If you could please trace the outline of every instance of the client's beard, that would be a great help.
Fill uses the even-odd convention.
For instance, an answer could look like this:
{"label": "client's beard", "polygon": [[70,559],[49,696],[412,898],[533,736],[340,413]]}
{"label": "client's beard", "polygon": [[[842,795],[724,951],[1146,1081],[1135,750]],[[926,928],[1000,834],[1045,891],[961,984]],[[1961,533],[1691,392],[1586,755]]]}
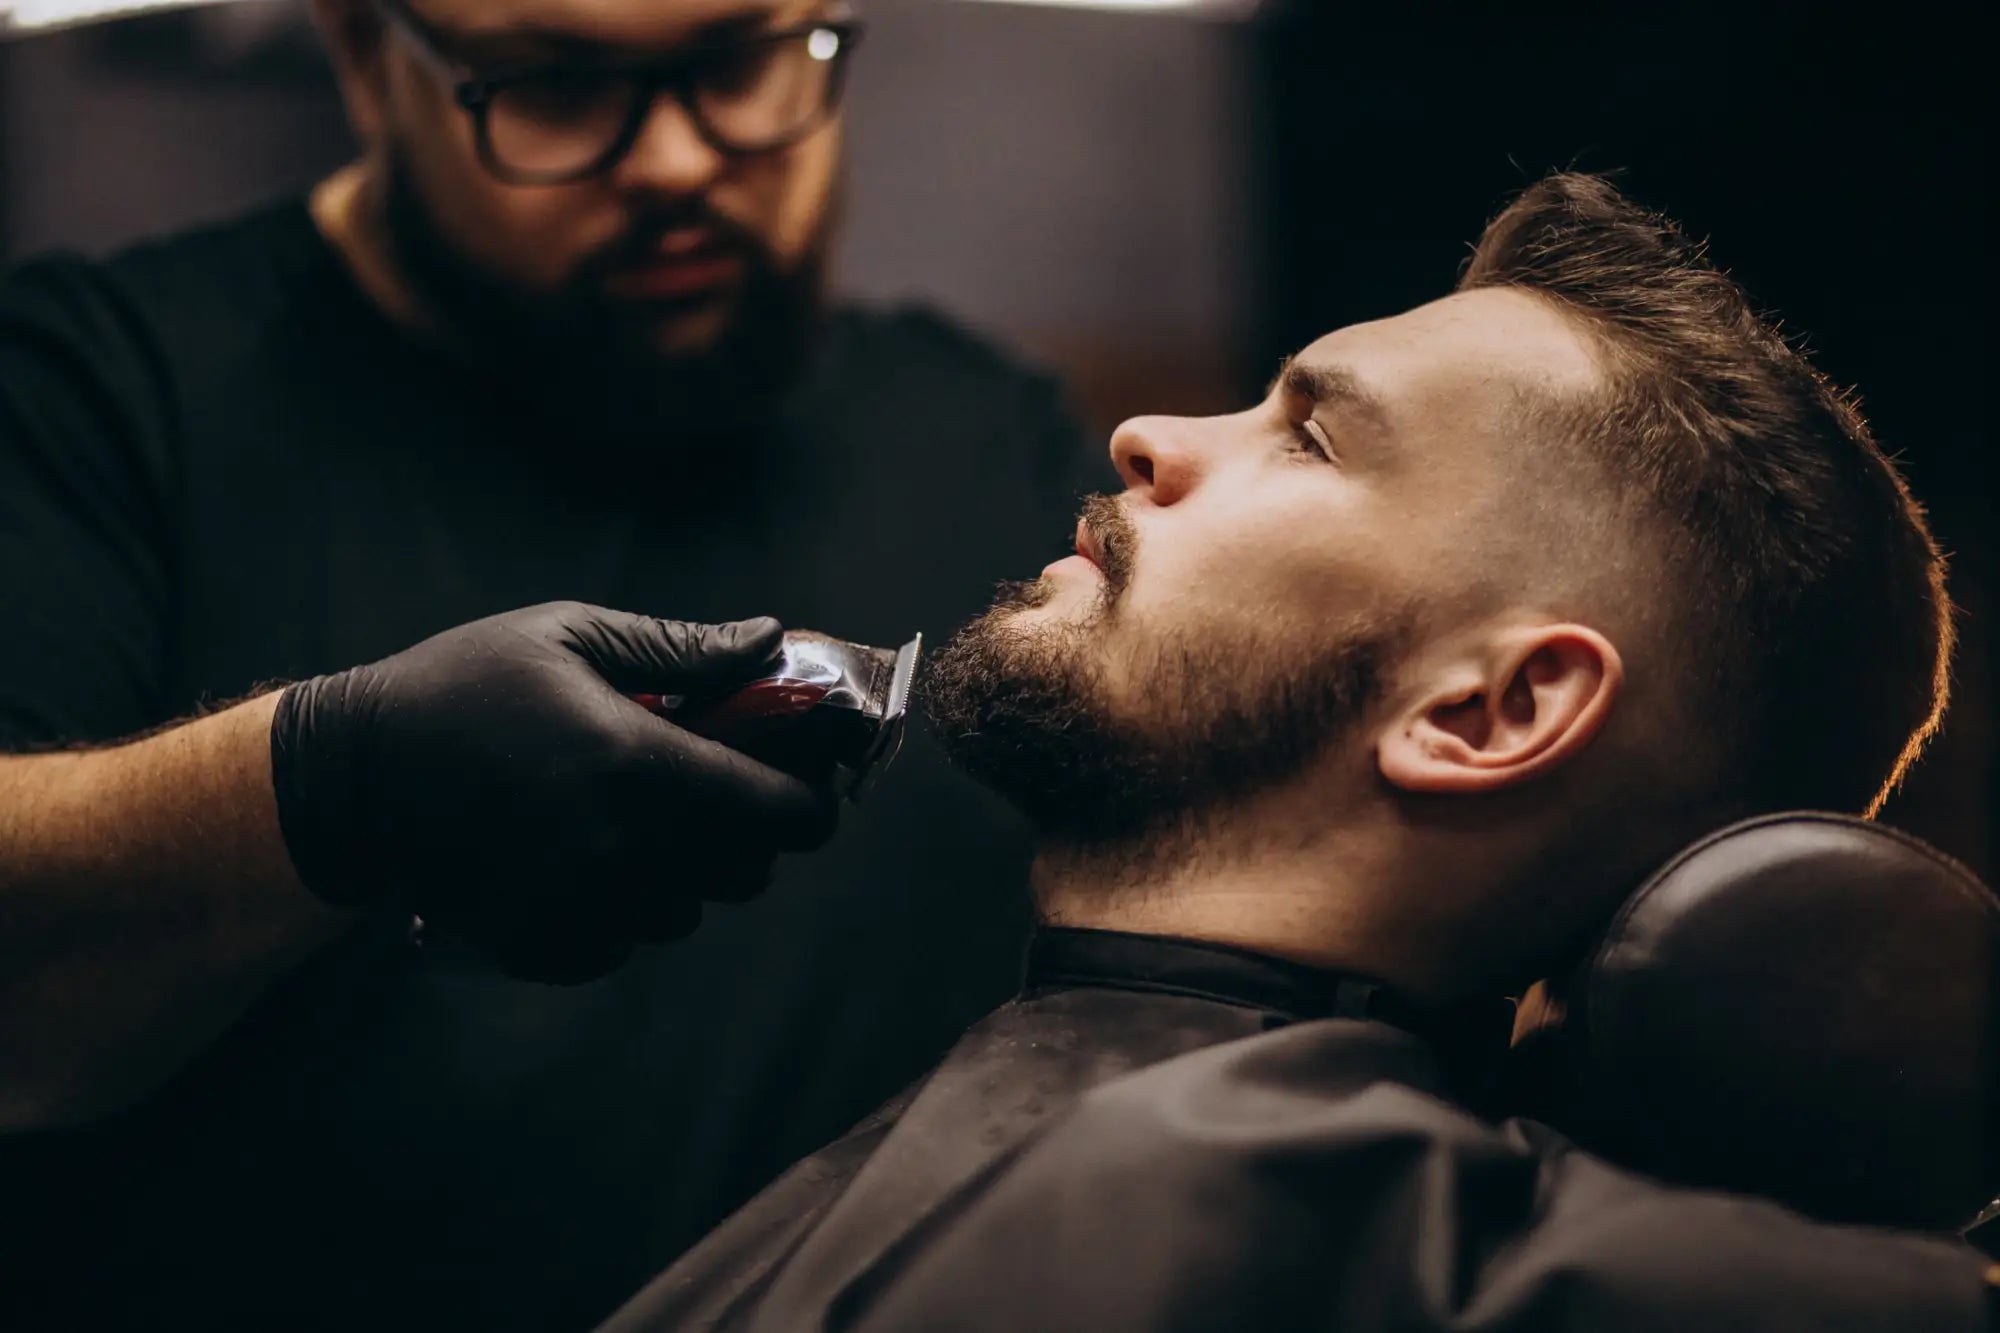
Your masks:
{"label": "client's beard", "polygon": [[1403,641],[1403,625],[1355,625],[1331,641],[1313,644],[1215,639],[1192,629],[1172,632],[1146,648],[1130,674],[1131,696],[1143,713],[1113,707],[1100,642],[1102,626],[1114,616],[1131,564],[1130,532],[1112,503],[1099,498],[1085,514],[1106,548],[1106,584],[1097,609],[1079,622],[1019,625],[1017,612],[1045,603],[1054,591],[1046,582],[1006,585],[994,607],[951,639],[928,665],[922,692],[931,726],[953,761],[1019,808],[1034,826],[1046,851],[1102,855],[1136,865],[1164,844],[1202,838],[1232,808],[1297,776],[1356,724],[1379,695],[1382,676]]}
{"label": "client's beard", "polygon": [[[391,150],[387,163],[384,222],[400,270],[455,344],[489,371],[492,382],[524,400],[518,405],[560,424],[565,448],[596,437],[608,443],[667,443],[695,434],[735,428],[768,416],[807,362],[824,315],[826,262],[837,209],[831,206],[802,258],[787,267],[754,233],[695,199],[639,217],[620,239],[589,257],[563,290],[530,294],[463,254],[437,225],[400,151]],[[649,250],[662,231],[691,224],[707,226],[744,265],[731,320],[713,342],[698,351],[670,354],[655,346],[655,323],[645,309],[607,298],[600,285],[607,269]]]}

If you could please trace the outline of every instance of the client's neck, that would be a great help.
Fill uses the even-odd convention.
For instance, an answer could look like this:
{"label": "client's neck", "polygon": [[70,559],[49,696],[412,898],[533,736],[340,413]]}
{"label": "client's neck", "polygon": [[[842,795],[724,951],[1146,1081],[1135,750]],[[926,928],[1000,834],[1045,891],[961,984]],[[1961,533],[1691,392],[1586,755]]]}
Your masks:
{"label": "client's neck", "polygon": [[1034,864],[1032,883],[1038,913],[1047,924],[1127,931],[1227,944],[1318,967],[1347,971],[1389,983],[1415,1000],[1446,998],[1451,985],[1423,955],[1425,941],[1413,937],[1395,900],[1406,897],[1406,871],[1391,831],[1352,825],[1301,838],[1298,824],[1238,816],[1219,827],[1108,846],[1046,845]]}

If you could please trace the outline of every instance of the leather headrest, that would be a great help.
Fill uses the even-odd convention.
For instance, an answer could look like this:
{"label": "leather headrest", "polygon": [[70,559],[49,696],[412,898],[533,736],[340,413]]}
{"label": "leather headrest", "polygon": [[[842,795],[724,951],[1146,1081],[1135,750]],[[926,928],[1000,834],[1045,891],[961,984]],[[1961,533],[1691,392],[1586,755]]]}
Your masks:
{"label": "leather headrest", "polygon": [[1685,849],[1632,895],[1576,972],[1558,988],[1567,1019],[1540,1044],[1543,1105],[1531,1110],[1611,1158],[1675,1181],[1760,1194],[1828,1219],[1940,1229],[1962,1228],[2000,1191],[2000,1016],[2000,901],[1969,871],[1913,837],[1856,818],[1790,812],[1735,824]]}

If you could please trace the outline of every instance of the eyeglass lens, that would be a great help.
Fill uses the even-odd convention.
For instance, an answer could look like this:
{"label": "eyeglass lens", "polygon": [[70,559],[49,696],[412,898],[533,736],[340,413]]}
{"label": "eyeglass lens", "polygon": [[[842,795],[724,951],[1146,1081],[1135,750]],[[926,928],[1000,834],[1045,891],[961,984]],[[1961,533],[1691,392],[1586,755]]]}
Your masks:
{"label": "eyeglass lens", "polygon": [[[588,171],[604,157],[650,104],[659,80],[643,72],[578,68],[551,68],[512,77],[492,88],[484,111],[490,152],[509,171],[541,177]],[[688,70],[687,81],[693,112],[712,141],[734,152],[776,147],[809,127],[828,107],[842,41],[838,32],[822,28],[719,52]]]}

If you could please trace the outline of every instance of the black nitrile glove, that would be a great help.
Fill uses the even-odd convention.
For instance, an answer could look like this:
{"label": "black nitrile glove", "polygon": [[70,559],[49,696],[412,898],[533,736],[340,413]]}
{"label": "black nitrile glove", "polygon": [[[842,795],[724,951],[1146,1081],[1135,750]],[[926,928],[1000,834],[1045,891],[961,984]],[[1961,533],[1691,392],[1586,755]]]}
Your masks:
{"label": "black nitrile glove", "polygon": [[305,885],[336,905],[397,907],[492,954],[506,971],[537,980],[575,982],[601,975],[621,963],[636,941],[678,938],[698,925],[702,900],[743,900],[767,884],[776,854],[816,848],[832,835],[836,817],[831,793],[667,722],[625,696],[642,692],[699,696],[749,681],[777,654],[782,627],[767,618],[716,626],[682,623],[573,603],[552,603],[503,614],[446,631],[380,662],[292,685],[272,718],[272,763],[281,828],[294,866]]}

